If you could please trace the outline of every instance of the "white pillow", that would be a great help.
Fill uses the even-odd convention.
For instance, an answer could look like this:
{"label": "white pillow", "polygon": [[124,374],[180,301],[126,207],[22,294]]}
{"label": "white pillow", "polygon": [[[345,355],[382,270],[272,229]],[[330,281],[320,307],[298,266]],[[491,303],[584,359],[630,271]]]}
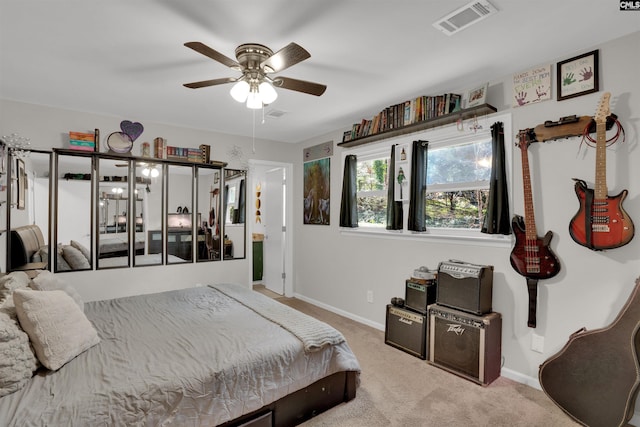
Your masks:
{"label": "white pillow", "polygon": [[12,294],[15,289],[24,288],[28,286],[30,280],[28,276],[25,272],[21,271],[15,271],[0,277],[0,303]]}
{"label": "white pillow", "polygon": [[82,298],[75,288],[67,283],[62,279],[58,278],[55,274],[47,270],[42,270],[31,280],[30,287],[35,290],[42,291],[62,290],[72,297],[82,311],[84,311],[84,302]]}
{"label": "white pillow", "polygon": [[16,310],[20,324],[29,337],[39,360],[44,366],[52,370],[57,370],[65,364],[88,349],[100,342],[97,332],[72,298],[63,291],[58,290],[50,291],[38,291],[18,289],[13,294]]}
{"label": "white pillow", "polygon": [[21,328],[13,304],[13,299],[9,298],[4,304],[0,304],[0,397],[10,394],[22,388],[31,378],[34,372],[38,367],[37,359],[30,344],[28,335]]}

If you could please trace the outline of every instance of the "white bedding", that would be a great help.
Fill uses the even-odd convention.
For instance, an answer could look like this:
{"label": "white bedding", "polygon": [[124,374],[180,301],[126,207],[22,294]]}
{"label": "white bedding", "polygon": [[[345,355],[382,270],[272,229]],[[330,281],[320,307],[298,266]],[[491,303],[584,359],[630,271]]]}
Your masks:
{"label": "white bedding", "polygon": [[[305,351],[303,341],[287,331],[296,329],[284,316],[290,308],[259,294],[225,285],[222,289],[232,297],[210,287],[192,288],[155,294],[86,303],[85,312],[99,333],[101,342],[55,372],[40,371],[24,389],[0,399],[0,426],[86,426],[141,425],[214,426],[260,408],[335,372],[360,370],[357,360],[338,332],[319,321],[322,334],[338,344],[322,346],[315,351]],[[282,325],[273,322],[256,313],[251,300],[277,315]],[[296,312],[292,316],[294,323],[305,322],[314,323],[306,315]],[[235,298],[242,299],[245,292],[249,301],[239,302]]]}

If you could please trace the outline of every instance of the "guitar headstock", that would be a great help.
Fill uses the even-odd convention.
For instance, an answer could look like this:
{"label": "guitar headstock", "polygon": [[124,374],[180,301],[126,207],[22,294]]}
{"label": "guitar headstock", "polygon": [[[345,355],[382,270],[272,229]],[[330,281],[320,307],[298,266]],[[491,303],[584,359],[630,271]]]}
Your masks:
{"label": "guitar headstock", "polygon": [[516,142],[516,146],[520,147],[523,150],[527,150],[531,143],[536,141],[536,137],[535,133],[533,129],[526,129],[518,131],[518,137],[518,142]]}
{"label": "guitar headstock", "polygon": [[599,103],[597,111],[594,117],[595,121],[601,124],[606,123],[606,119],[610,114],[610,108],[609,103],[611,95],[609,92],[605,92],[602,96]]}

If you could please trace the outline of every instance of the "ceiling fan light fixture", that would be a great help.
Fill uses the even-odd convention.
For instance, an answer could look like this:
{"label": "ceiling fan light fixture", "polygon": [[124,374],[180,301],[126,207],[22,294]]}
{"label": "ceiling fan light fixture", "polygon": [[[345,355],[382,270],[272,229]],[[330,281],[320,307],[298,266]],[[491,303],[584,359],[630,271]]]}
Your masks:
{"label": "ceiling fan light fixture", "polygon": [[247,99],[246,104],[247,108],[252,109],[258,109],[262,108],[263,104],[262,99],[257,87],[254,86],[249,93]]}
{"label": "ceiling fan light fixture", "polygon": [[272,85],[268,81],[263,81],[259,86],[259,93],[262,99],[262,104],[271,104],[277,99],[278,95],[276,91]]}
{"label": "ceiling fan light fixture", "polygon": [[246,101],[248,96],[250,92],[250,87],[249,83],[244,80],[240,80],[231,88],[230,93],[233,98],[238,102],[242,103]]}

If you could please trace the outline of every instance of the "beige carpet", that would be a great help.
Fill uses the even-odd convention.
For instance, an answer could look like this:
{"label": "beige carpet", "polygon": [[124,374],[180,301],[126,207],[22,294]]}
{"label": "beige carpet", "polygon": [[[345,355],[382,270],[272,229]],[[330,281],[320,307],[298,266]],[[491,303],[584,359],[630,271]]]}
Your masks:
{"label": "beige carpet", "polygon": [[356,427],[400,426],[404,427],[451,426],[531,426],[560,427],[577,425],[540,391],[505,378],[501,377],[488,386],[483,387],[433,366],[424,361],[385,344],[383,332],[294,298],[282,298],[257,285],[257,290],[273,297],[283,303],[330,324],[343,333],[359,361],[362,369],[361,383],[354,400],[340,405],[302,424],[303,427],[337,426]]}

